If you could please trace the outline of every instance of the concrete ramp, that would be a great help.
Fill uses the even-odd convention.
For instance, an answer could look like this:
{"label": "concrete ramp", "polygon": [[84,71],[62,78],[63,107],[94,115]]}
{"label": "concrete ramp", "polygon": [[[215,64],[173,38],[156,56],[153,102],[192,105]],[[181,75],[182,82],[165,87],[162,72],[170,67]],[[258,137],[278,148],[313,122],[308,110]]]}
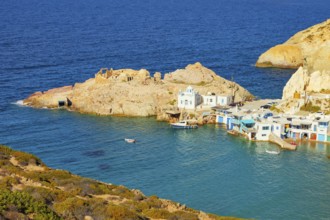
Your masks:
{"label": "concrete ramp", "polygon": [[282,149],[292,150],[296,150],[296,145],[292,145],[284,141],[284,140],[277,136],[273,133],[272,132],[269,136],[269,141],[279,145]]}

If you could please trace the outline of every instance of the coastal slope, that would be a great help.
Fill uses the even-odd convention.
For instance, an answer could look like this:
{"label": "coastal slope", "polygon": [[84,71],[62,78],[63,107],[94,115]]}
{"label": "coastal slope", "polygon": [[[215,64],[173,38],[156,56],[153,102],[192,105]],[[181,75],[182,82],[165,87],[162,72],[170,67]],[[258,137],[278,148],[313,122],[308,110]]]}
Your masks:
{"label": "coastal slope", "polygon": [[156,196],[146,196],[138,190],[131,190],[123,186],[119,186],[105,183],[71,174],[70,172],[62,170],[57,170],[49,168],[38,158],[30,154],[14,150],[0,144],[0,219],[73,219],[96,220],[110,219],[119,220],[154,220],[158,219],[195,220],[209,220],[238,219],[231,217],[222,217],[195,210],[169,200],[161,199]]}
{"label": "coastal slope", "polygon": [[196,63],[170,73],[165,74],[162,80],[161,73],[157,72],[151,77],[150,72],[144,69],[139,70],[125,69],[116,70],[110,69],[102,69],[92,78],[82,83],[77,83],[72,86],[67,86],[50,90],[43,92],[36,92],[24,100],[25,105],[41,108],[43,107],[52,108],[57,108],[61,103],[69,109],[73,111],[103,115],[138,116],[161,116],[167,109],[176,109],[177,105],[177,97],[180,90],[184,90],[190,85],[201,94],[213,93],[218,94],[228,94],[233,95],[235,101],[240,101],[253,97],[250,93],[235,82],[232,82],[221,77],[211,70],[198,63]]}

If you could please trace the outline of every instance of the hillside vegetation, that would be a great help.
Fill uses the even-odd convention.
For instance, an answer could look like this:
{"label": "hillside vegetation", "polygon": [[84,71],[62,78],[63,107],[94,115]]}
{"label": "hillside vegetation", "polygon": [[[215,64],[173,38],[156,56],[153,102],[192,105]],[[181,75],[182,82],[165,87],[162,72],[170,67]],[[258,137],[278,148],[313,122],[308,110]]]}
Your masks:
{"label": "hillside vegetation", "polygon": [[30,154],[13,150],[6,146],[0,145],[0,219],[72,219],[101,220],[106,219],[123,220],[166,219],[179,220],[238,219],[230,217],[222,217],[197,211],[180,204],[153,196],[145,196],[140,191],[127,189],[127,187],[108,184],[71,174],[70,172],[63,170],[57,170],[49,168],[38,158]]}

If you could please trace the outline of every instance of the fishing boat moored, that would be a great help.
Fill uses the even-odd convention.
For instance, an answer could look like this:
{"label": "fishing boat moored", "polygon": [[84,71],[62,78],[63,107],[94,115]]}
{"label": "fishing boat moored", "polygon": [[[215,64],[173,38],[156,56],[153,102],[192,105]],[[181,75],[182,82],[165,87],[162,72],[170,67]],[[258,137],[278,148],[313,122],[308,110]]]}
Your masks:
{"label": "fishing boat moored", "polygon": [[189,129],[199,128],[198,127],[198,125],[197,124],[193,124],[186,120],[182,121],[180,121],[176,123],[171,123],[171,127],[174,128]]}

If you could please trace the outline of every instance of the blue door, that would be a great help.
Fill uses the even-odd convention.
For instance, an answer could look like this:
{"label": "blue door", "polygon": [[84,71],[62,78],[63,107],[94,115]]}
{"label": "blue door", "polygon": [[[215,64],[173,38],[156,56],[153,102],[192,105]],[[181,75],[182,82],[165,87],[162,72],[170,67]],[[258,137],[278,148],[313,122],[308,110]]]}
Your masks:
{"label": "blue door", "polygon": [[233,126],[231,122],[231,118],[227,118],[227,130],[232,130],[233,128]]}
{"label": "blue door", "polygon": [[325,135],[323,134],[318,134],[318,141],[325,141]]}
{"label": "blue door", "polygon": [[223,123],[223,117],[222,116],[218,116],[218,123]]}

